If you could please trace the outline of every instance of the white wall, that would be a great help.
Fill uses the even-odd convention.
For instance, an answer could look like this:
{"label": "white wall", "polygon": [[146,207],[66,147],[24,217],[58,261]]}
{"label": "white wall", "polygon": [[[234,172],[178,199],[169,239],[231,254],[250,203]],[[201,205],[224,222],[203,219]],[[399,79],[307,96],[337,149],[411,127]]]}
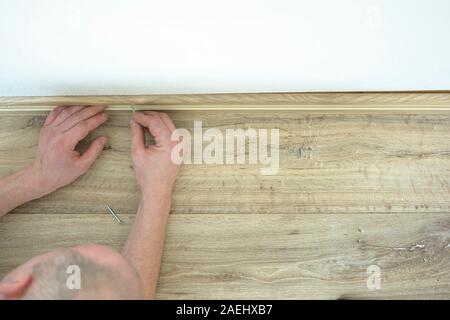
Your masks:
{"label": "white wall", "polygon": [[0,95],[136,94],[159,93],[366,90],[407,90],[450,89],[450,0],[261,0],[155,0],[0,0]]}

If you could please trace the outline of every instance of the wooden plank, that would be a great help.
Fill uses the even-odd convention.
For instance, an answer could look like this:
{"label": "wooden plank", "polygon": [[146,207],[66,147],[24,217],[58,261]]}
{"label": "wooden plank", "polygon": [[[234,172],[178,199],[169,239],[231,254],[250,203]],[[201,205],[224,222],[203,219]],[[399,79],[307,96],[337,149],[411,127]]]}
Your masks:
{"label": "wooden plank", "polygon": [[64,96],[42,97],[0,97],[0,106],[45,106],[52,105],[91,104],[126,105],[132,104],[139,105],[194,105],[207,108],[211,105],[238,105],[242,107],[246,105],[279,105],[279,107],[290,105],[301,107],[316,106],[326,106],[337,109],[356,106],[371,108],[384,108],[395,107],[405,109],[416,107],[450,107],[450,91],[430,92],[373,92],[363,93],[359,92],[309,93],[258,93],[236,94],[177,94],[173,95],[163,94],[158,95],[102,96]]}
{"label": "wooden plank", "polygon": [[[269,112],[178,111],[169,113],[178,127],[192,129],[194,120],[202,120],[204,128],[216,127],[223,131],[227,128],[278,128],[280,132],[280,168],[278,174],[273,176],[261,176],[260,171],[261,165],[183,165],[176,185],[172,213],[319,213],[323,212],[338,213],[398,213],[419,212],[442,213],[450,211],[450,113],[421,114],[411,113],[305,113],[289,111]],[[109,121],[94,133],[107,135],[110,140],[107,148],[91,170],[73,184],[49,196],[17,208],[15,213],[96,213],[104,211],[104,205],[109,204],[120,213],[135,213],[137,206],[139,193],[134,177],[130,155],[129,112],[111,112]],[[25,112],[21,113],[5,113],[0,115],[0,176],[9,174],[29,163],[34,158],[39,130],[45,118],[45,112]]]}
{"label": "wooden plank", "polygon": [[[194,215],[170,215],[169,224],[158,294],[159,299],[194,299],[223,298],[227,299],[252,298],[268,299],[291,298],[361,298],[450,299],[450,214],[415,214],[407,215],[385,214],[369,215],[365,214],[273,215]],[[94,215],[58,214],[20,215],[14,214],[6,216],[0,221],[0,276],[33,256],[57,248],[86,243],[97,243],[111,245],[119,251],[125,239],[134,215],[121,215],[126,225],[117,225],[107,213]],[[381,271],[381,290],[367,290],[367,268],[371,265],[377,265]]]}

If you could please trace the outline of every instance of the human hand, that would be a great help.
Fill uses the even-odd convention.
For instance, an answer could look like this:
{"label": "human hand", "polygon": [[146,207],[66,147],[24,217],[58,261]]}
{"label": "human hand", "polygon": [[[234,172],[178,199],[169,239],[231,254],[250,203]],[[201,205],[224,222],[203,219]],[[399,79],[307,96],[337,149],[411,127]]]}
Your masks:
{"label": "human hand", "polygon": [[71,183],[88,170],[100,154],[107,140],[104,136],[97,137],[91,144],[87,150],[81,155],[75,148],[79,141],[85,138],[88,134],[107,120],[108,116],[104,110],[105,106],[95,105],[97,106],[79,106],[57,107],[49,114],[40,133],[37,156],[33,164],[27,168],[29,183],[37,193],[35,198],[43,196]]}
{"label": "human hand", "polygon": [[[156,112],[135,112],[131,121],[132,156],[136,178],[141,189],[143,200],[161,201],[163,199],[169,202],[176,177],[180,165],[174,163],[171,158],[172,149],[179,143],[171,140],[172,134],[176,129],[173,123],[167,114]],[[155,139],[155,144],[145,147],[144,128],[148,129]]]}

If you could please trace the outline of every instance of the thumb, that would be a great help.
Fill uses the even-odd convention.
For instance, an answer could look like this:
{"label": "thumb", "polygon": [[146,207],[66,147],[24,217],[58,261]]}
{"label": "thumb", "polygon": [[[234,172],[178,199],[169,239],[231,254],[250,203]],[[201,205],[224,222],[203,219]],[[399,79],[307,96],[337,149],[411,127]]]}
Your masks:
{"label": "thumb", "polygon": [[79,160],[81,163],[83,167],[88,168],[92,166],[92,165],[101,153],[108,139],[104,136],[100,136],[93,141],[89,147],[80,158]]}

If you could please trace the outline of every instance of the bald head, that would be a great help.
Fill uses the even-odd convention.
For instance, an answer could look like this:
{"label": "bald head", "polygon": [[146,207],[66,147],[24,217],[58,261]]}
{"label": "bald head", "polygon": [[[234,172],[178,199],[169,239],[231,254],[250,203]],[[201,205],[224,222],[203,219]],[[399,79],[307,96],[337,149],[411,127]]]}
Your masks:
{"label": "bald head", "polygon": [[31,299],[142,299],[142,291],[138,275],[126,260],[120,254],[108,247],[96,245],[88,245],[55,251],[35,258],[15,270],[0,283],[0,293],[4,284],[17,284],[15,292],[10,298]]}

